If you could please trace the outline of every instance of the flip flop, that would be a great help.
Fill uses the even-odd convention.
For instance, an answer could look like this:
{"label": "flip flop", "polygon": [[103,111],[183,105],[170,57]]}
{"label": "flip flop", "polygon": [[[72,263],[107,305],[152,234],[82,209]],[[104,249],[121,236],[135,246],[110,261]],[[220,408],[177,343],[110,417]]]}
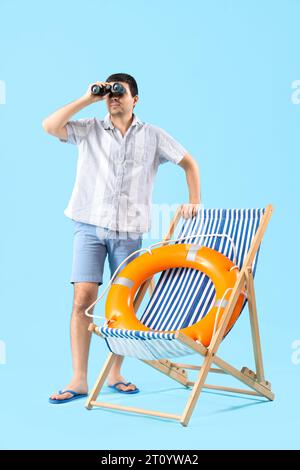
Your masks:
{"label": "flip flop", "polygon": [[117,388],[118,385],[122,385],[127,386],[131,385],[131,382],[126,383],[121,381],[119,381],[112,385],[108,385],[109,388],[111,388],[120,393],[131,394],[139,393],[141,391],[137,388],[133,390],[129,390],[127,391]]}
{"label": "flip flop", "polygon": [[87,393],[83,394],[80,394],[72,390],[67,390],[61,391],[61,390],[57,393],[60,395],[61,395],[68,392],[68,393],[72,394],[72,396],[68,398],[62,400],[49,398],[49,402],[53,404],[59,404],[66,403],[79,398],[87,397],[88,394]]}

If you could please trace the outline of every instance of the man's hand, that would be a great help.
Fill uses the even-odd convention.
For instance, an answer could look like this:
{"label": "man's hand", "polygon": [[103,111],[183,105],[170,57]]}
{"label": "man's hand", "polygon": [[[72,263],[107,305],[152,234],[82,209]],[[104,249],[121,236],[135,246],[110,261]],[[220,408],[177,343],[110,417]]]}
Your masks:
{"label": "man's hand", "polygon": [[201,204],[189,203],[185,204],[182,204],[181,207],[180,214],[183,218],[187,219],[195,216],[200,208]]}
{"label": "man's hand", "polygon": [[83,98],[87,99],[90,103],[92,103],[103,100],[107,98],[108,93],[104,95],[93,95],[91,89],[93,85],[97,85],[105,87],[105,85],[109,85],[109,83],[107,82],[93,82],[93,83],[89,85],[87,90],[85,94],[84,93]]}

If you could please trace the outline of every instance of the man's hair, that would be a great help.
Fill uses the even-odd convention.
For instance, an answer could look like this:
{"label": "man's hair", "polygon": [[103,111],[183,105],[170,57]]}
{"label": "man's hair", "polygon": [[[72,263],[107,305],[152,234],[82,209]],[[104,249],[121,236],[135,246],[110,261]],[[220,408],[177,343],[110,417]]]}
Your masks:
{"label": "man's hair", "polygon": [[109,76],[106,80],[106,82],[116,82],[118,81],[127,83],[129,86],[132,97],[138,95],[138,88],[136,80],[131,75],[123,73],[117,73]]}

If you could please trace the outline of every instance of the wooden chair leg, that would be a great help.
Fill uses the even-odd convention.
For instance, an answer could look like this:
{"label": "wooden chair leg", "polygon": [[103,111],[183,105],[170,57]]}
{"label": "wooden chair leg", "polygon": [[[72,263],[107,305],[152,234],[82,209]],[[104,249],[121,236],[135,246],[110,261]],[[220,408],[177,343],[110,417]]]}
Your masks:
{"label": "wooden chair leg", "polygon": [[180,422],[183,426],[187,426],[191,417],[193,411],[197,403],[197,401],[204,385],[212,363],[213,356],[209,354],[205,358],[203,362],[203,366],[201,368],[197,379],[195,382],[189,398],[181,418]]}
{"label": "wooden chair leg", "polygon": [[259,332],[258,317],[256,303],[254,283],[252,269],[249,267],[245,274],[246,276],[247,289],[248,293],[248,304],[250,319],[251,330],[253,346],[256,369],[257,381],[262,382],[265,380],[264,375],[263,361],[262,354],[260,336]]}
{"label": "wooden chair leg", "polygon": [[102,387],[103,387],[105,381],[113,364],[116,354],[112,353],[110,353],[98,377],[92,390],[89,395],[87,400],[84,406],[88,409],[92,409],[92,407],[91,402],[96,400]]}

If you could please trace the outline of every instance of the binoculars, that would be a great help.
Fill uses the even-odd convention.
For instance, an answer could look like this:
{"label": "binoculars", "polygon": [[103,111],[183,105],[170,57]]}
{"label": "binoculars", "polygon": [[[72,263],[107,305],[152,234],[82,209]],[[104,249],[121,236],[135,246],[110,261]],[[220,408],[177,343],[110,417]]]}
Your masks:
{"label": "binoculars", "polygon": [[107,93],[111,93],[115,95],[123,95],[126,91],[124,87],[119,83],[118,84],[117,82],[112,85],[98,85],[96,84],[91,86],[91,93],[94,95],[98,95],[103,96],[107,94]]}

